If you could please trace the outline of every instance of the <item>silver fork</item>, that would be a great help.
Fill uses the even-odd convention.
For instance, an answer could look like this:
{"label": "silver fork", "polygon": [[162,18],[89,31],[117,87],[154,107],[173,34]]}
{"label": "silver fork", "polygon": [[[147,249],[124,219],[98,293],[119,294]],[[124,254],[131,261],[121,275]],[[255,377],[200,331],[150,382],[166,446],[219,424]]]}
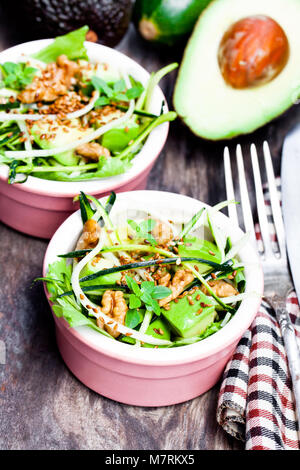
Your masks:
{"label": "silver fork", "polygon": [[[236,155],[240,192],[241,203],[245,229],[250,232],[250,237],[260,256],[264,274],[264,299],[274,310],[281,329],[288,360],[293,386],[296,408],[296,414],[298,421],[298,430],[300,425],[300,354],[294,328],[286,308],[287,296],[293,288],[293,285],[288,266],[283,219],[274,174],[272,160],[268,143],[264,141],[263,150],[271,207],[278,245],[278,252],[274,251],[270,236],[270,225],[268,221],[257,152],[256,148],[253,143],[250,149],[255,189],[258,217],[263,246],[262,253],[258,248],[246,180],[241,146],[237,144]],[[226,190],[228,200],[235,200],[229,150],[227,146],[224,151],[224,159]],[[232,203],[229,207],[229,216],[233,223],[238,225],[238,216],[236,206]]]}

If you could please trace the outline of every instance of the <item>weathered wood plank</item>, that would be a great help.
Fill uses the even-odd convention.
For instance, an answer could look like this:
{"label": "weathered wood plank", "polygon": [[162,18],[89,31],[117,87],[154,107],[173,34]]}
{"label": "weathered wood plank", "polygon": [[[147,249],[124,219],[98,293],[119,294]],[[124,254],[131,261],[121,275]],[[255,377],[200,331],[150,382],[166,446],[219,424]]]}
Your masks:
{"label": "weathered wood plank", "polygon": [[[31,286],[32,280],[41,274],[42,260],[47,245],[45,241],[34,239],[0,225],[0,339],[4,340],[7,348],[7,364],[0,366],[0,448],[5,449],[225,449],[241,449],[244,445],[229,437],[216,423],[215,417],[218,386],[195,400],[179,405],[161,408],[141,408],[122,405],[99,396],[85,387],[68,371],[59,355],[56,345],[52,318],[41,285]],[[206,142],[197,138],[178,120],[171,127],[168,141],[151,174],[148,184],[148,189],[157,189],[185,194],[213,204],[225,198],[224,179],[222,161],[224,142],[216,143]],[[265,138],[270,141],[277,175],[280,169],[280,155],[283,138],[290,127],[299,120],[299,110],[295,108],[284,116],[250,136],[246,136],[229,143],[232,150],[239,140],[247,150],[251,141],[260,145]],[[175,60],[180,60],[181,51],[158,50],[140,40],[132,29],[118,47],[151,71]],[[16,36],[1,24],[0,47],[4,48],[17,42]],[[176,72],[164,79],[163,87],[170,106]],[[251,176],[248,153],[246,163],[249,180]]]}

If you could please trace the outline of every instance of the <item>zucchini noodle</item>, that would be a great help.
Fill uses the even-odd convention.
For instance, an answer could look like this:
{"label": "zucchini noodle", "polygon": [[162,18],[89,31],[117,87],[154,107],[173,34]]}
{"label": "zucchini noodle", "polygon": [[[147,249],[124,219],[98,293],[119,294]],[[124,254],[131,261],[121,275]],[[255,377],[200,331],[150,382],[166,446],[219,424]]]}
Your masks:
{"label": "zucchini noodle", "polygon": [[81,271],[88,262],[93,259],[94,256],[100,252],[104,242],[102,234],[95,248],[89,253],[74,267],[71,279],[72,288],[78,302],[90,312],[95,318],[100,319],[107,325],[109,322],[110,327],[114,329],[118,332],[142,342],[154,345],[165,346],[172,344],[171,341],[157,339],[152,336],[141,333],[133,329],[127,327],[117,322],[102,312],[100,307],[87,298],[80,286],[79,276]]}

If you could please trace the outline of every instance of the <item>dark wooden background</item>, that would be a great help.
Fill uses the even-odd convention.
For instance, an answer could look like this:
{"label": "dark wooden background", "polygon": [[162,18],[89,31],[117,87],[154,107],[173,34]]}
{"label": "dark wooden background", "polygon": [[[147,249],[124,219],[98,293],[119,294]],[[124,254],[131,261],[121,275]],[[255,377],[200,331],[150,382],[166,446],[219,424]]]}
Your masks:
{"label": "dark wooden background", "polygon": [[[82,385],[66,368],[57,350],[52,319],[41,285],[32,286],[32,280],[41,275],[42,263],[47,241],[31,238],[0,224],[0,340],[5,342],[7,354],[6,365],[0,365],[0,449],[181,449],[187,450],[206,449],[243,449],[244,445],[230,437],[217,425],[215,417],[219,384],[200,397],[183,404],[160,408],[141,408],[123,405],[102,397]],[[212,204],[225,199],[224,177],[222,155],[225,142],[207,142],[194,136],[178,119],[171,127],[168,141],[151,174],[147,189],[158,189],[184,194]],[[283,139],[288,130],[300,119],[300,108],[295,106],[283,116],[253,134],[231,141],[229,145],[232,152],[238,142],[242,144],[245,155],[245,161],[254,210],[253,192],[249,159],[249,145],[255,141],[260,151],[262,142],[267,139],[271,146],[276,174],[280,173],[280,158]],[[132,27],[117,48],[139,62],[149,71],[155,70],[175,60],[181,61],[182,51],[156,48],[142,41]],[[13,21],[6,21],[0,11],[0,50],[28,40],[16,30]],[[174,72],[161,83],[170,106],[176,73]]]}

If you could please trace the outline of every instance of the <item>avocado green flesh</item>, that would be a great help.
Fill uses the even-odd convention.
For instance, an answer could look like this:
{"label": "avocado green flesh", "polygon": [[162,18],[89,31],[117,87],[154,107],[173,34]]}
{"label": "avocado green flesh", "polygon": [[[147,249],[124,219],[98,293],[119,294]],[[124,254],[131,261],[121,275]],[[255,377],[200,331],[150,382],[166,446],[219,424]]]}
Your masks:
{"label": "avocado green flesh", "polygon": [[[146,334],[151,336],[155,338],[166,340],[170,340],[171,335],[169,326],[168,325],[165,320],[161,318],[158,318],[151,323],[146,331]],[[155,346],[154,345],[143,343],[142,347],[154,348]]]}
{"label": "avocado green flesh", "polygon": [[[179,299],[177,303],[173,301],[169,304],[171,309],[167,310],[162,309],[162,314],[169,324],[174,333],[183,338],[187,338],[199,335],[205,331],[206,329],[214,320],[216,313],[214,306],[209,306],[205,307],[204,305],[211,305],[210,300],[201,290],[196,290],[194,294],[184,296],[183,298]],[[190,304],[188,297],[192,298],[193,305]],[[195,299],[200,296],[199,300]],[[198,312],[202,309],[201,313]]]}
{"label": "avocado green flesh", "polygon": [[[242,134],[247,134],[262,126],[284,112],[292,105],[300,94],[300,37],[299,33],[300,15],[300,2],[296,0],[253,0],[249,2],[243,2],[239,0],[216,0],[211,3],[199,18],[185,51],[176,84],[173,99],[175,110],[191,130],[197,135],[204,138],[213,140],[226,139]],[[236,89],[225,83],[219,67],[217,56],[220,42],[224,34],[232,24],[243,18],[257,14],[271,17],[282,27],[289,41],[290,53],[288,61],[281,73],[268,83],[255,87],[240,89]]]}
{"label": "avocado green flesh", "polygon": [[[107,269],[113,267],[113,262],[105,259],[101,259],[97,262],[93,262],[93,260],[90,261],[85,265],[80,274],[80,278],[93,274],[103,269]],[[113,273],[102,276],[95,280],[87,281],[83,282],[81,286],[86,286],[98,284],[114,284],[121,279],[121,272],[116,272],[118,273]],[[90,295],[94,293],[93,291],[90,291],[89,294]]]}
{"label": "avocado green flesh", "polygon": [[[82,138],[89,132],[93,131],[83,131],[80,127],[79,121],[74,118],[69,126],[65,126],[51,125],[47,122],[40,120],[33,125],[31,129],[31,134],[33,137],[35,142],[43,149],[52,149],[62,147]],[[76,155],[75,150],[71,150],[66,152],[52,155],[59,163],[66,166],[71,165],[76,165],[79,160],[79,156]],[[50,139],[48,136],[56,134],[54,138]],[[55,127],[57,128],[54,132],[50,127]],[[41,137],[45,135],[45,139]]]}
{"label": "avocado green flesh", "polygon": [[135,4],[134,15],[134,21],[143,36],[151,41],[172,45],[186,35],[191,32],[200,14],[212,0],[181,0],[180,2],[172,0],[137,0]]}
{"label": "avocado green flesh", "polygon": [[[206,240],[201,239],[197,237],[184,238],[184,245],[178,245],[178,252],[181,257],[197,257],[209,260],[217,263],[221,263],[221,255],[216,245]],[[210,269],[209,265],[201,263],[194,263],[192,264],[197,265],[199,274],[206,272]]]}

